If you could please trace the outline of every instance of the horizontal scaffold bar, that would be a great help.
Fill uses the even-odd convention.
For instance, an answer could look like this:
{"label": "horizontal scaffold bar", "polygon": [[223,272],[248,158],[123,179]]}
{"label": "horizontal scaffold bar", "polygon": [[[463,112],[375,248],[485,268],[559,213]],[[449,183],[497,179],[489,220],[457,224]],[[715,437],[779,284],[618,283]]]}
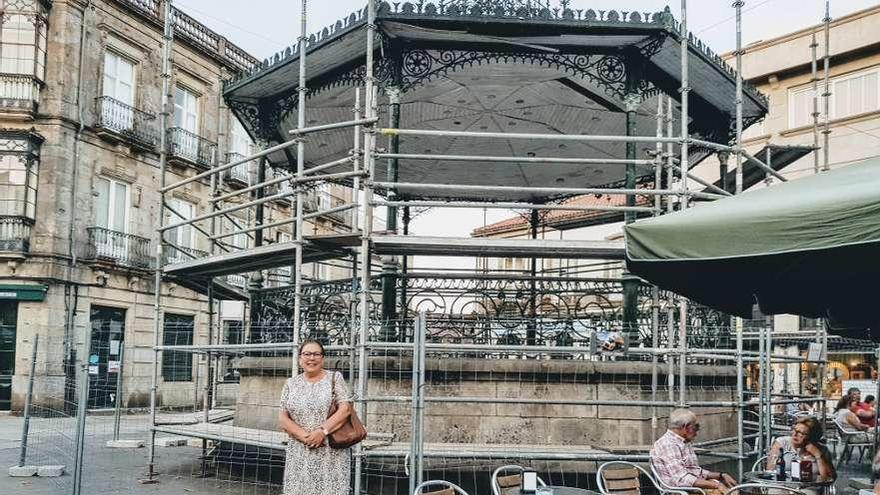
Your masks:
{"label": "horizontal scaffold bar", "polygon": [[[284,199],[297,194],[296,190],[291,190],[225,208],[197,216],[191,219],[160,227],[158,231],[162,232],[208,219],[262,204],[273,201]],[[330,180],[361,175],[365,173],[361,171],[354,171],[350,172],[343,172],[335,174],[330,174],[322,176],[314,176],[298,178],[291,182],[302,183],[313,181]]]}
{"label": "horizontal scaffold bar", "polygon": [[[364,176],[366,172],[360,171],[348,171],[330,174],[298,177],[296,174],[290,174],[278,177],[240,189],[231,192],[211,199],[211,202],[218,202],[227,200],[233,197],[238,196],[265,187],[289,181],[294,184],[344,179],[347,178]],[[336,161],[343,163],[351,160],[348,158]]]}
{"label": "horizontal scaffold bar", "polygon": [[[676,401],[624,400],[593,400],[534,398],[512,397],[457,396],[426,396],[423,400],[430,403],[469,403],[492,404],[557,405],[588,406],[619,406],[680,408],[680,403]],[[382,402],[403,403],[412,402],[412,396],[369,396],[363,402]],[[692,401],[687,404],[691,407],[734,407],[738,404],[733,401]]]}
{"label": "horizontal scaffold bar", "polygon": [[511,202],[503,202],[499,203],[491,202],[456,202],[434,201],[390,201],[378,200],[370,203],[375,206],[420,207],[476,208],[509,209],[561,210],[564,211],[599,211],[640,212],[653,212],[654,208],[648,207],[606,206],[558,205],[547,205]]}
{"label": "horizontal scaffold bar", "polygon": [[386,182],[374,182],[373,186],[389,189],[420,189],[438,191],[465,192],[500,193],[508,192],[517,193],[530,192],[536,194],[551,195],[584,195],[589,194],[612,195],[676,196],[684,194],[694,197],[708,199],[719,199],[725,196],[715,194],[692,191],[685,192],[677,190],[655,189],[622,189],[600,188],[564,188],[542,187],[495,186],[479,185],[459,185],[424,183]]}
{"label": "horizontal scaffold bar", "polygon": [[[298,217],[294,217],[266,224],[265,224],[237,230],[211,236],[208,238],[214,240],[229,237],[243,233],[248,233],[263,229],[273,228],[290,224],[298,221]],[[305,220],[352,209],[358,206],[356,203],[340,205],[329,209],[314,212],[303,215],[302,219]]]}
{"label": "horizontal scaffold bar", "polygon": [[504,139],[527,140],[555,140],[589,142],[615,142],[638,143],[671,143],[676,144],[681,143],[682,139],[675,137],[641,136],[597,135],[557,134],[523,133],[477,132],[459,131],[380,128],[379,132],[386,136],[419,136],[476,138],[481,139]]}
{"label": "horizontal scaffold bar", "polygon": [[654,167],[654,161],[646,159],[615,159],[539,157],[461,155],[420,154],[382,153],[377,153],[373,156],[379,159],[426,160],[476,162],[519,163],[556,164],[585,164],[608,165],[637,165],[649,167]]}
{"label": "horizontal scaffold bar", "polygon": [[322,131],[372,124],[378,121],[378,118],[368,118],[310,127],[292,130],[289,132],[298,136],[293,139],[242,158],[216,167],[160,189],[161,194],[169,191],[190,183],[224,171],[251,161],[285,149],[296,145],[299,141],[301,136]]}

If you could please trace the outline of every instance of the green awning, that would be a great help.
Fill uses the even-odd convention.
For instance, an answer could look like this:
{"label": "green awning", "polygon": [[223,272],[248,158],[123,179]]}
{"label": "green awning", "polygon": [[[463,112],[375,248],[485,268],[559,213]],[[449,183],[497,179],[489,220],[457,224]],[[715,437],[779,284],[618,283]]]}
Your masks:
{"label": "green awning", "polygon": [[38,301],[43,301],[47,290],[47,286],[41,285],[0,284],[0,300]]}
{"label": "green awning", "polygon": [[755,302],[765,314],[790,313],[813,317],[829,316],[860,324],[880,323],[872,283],[880,272],[880,159],[872,159],[829,172],[804,178],[692,208],[682,212],[639,221],[625,227],[628,270],[649,281],[699,302],[740,316],[750,316]]}

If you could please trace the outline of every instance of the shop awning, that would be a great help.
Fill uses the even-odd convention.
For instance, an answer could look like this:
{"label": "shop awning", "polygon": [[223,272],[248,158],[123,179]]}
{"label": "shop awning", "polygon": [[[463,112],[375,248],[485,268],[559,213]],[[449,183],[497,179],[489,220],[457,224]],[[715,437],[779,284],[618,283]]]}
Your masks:
{"label": "shop awning", "polygon": [[30,284],[0,284],[0,300],[36,301],[43,301],[48,288],[44,285]]}
{"label": "shop awning", "polygon": [[875,327],[880,321],[871,284],[880,274],[880,160],[871,159],[833,171],[754,191],[666,216],[638,221],[625,228],[628,267],[635,274],[666,289],[672,290],[700,303],[737,315],[749,317],[756,302],[765,314],[790,313],[813,317],[828,317],[845,326]]}

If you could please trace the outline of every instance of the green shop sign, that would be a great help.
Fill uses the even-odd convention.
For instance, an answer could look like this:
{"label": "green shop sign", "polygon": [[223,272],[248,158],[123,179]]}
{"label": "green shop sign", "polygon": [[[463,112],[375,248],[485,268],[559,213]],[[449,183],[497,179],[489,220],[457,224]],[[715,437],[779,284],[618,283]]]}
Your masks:
{"label": "green shop sign", "polygon": [[44,285],[8,285],[0,284],[0,300],[38,301],[43,301],[48,287]]}

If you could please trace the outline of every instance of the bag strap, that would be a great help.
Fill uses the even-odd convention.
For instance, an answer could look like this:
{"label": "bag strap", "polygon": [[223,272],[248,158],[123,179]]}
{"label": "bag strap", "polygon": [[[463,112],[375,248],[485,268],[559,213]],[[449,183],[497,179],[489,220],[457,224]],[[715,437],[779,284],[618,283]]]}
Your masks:
{"label": "bag strap", "polygon": [[331,402],[336,400],[335,399],[335,391],[336,375],[336,371],[333,371],[332,373],[331,384]]}

